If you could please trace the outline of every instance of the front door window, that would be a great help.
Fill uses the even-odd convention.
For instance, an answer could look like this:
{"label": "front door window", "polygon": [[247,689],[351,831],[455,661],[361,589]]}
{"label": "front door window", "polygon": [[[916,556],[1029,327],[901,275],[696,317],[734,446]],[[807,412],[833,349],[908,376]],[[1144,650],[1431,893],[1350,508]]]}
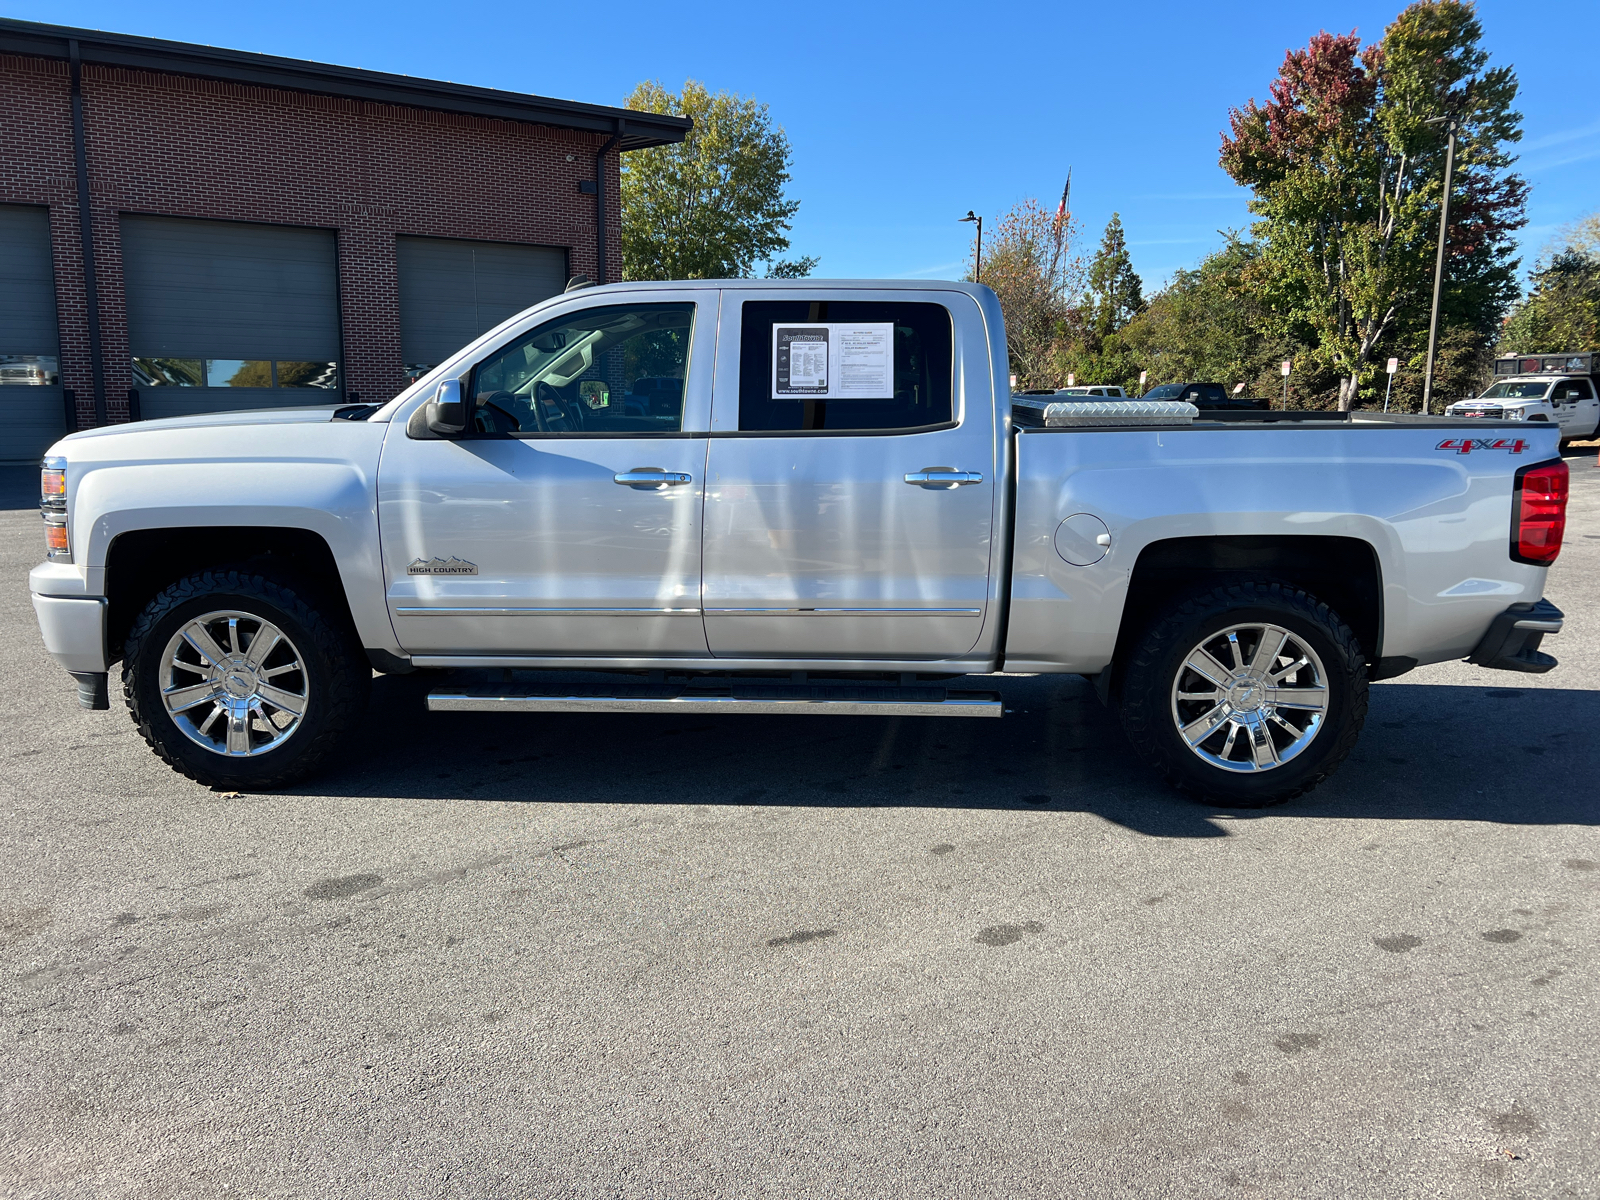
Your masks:
{"label": "front door window", "polygon": [[678,433],[682,430],[685,386],[693,327],[693,304],[611,305],[585,310],[537,328],[480,364],[473,378],[474,427],[479,433],[507,435],[553,435]]}

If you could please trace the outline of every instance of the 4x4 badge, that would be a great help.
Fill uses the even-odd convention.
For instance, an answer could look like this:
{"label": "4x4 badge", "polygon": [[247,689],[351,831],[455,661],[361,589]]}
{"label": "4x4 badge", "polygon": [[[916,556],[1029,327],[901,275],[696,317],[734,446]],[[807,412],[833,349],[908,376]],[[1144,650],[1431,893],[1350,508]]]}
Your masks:
{"label": "4x4 badge", "polygon": [[1527,445],[1523,439],[1489,438],[1480,439],[1470,438],[1453,438],[1442,440],[1435,449],[1444,450],[1454,450],[1461,454],[1467,454],[1474,450],[1505,450],[1512,454],[1522,454]]}
{"label": "4x4 badge", "polygon": [[453,556],[448,559],[436,557],[429,560],[415,559],[408,566],[407,575],[452,576],[478,575],[478,565]]}

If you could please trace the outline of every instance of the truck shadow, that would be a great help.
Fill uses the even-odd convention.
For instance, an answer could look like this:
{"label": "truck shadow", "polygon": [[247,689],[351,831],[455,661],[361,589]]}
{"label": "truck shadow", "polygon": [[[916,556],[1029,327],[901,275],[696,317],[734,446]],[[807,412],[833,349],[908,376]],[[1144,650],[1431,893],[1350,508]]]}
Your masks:
{"label": "truck shadow", "polygon": [[[1134,756],[1115,719],[1076,675],[993,679],[1013,711],[1001,721],[980,719],[534,714],[428,714],[422,705],[426,687],[413,676],[377,679],[367,725],[352,742],[363,748],[297,791],[307,794],[539,804],[793,806],[820,808],[901,807],[1087,813],[1154,837],[1225,837],[1224,816],[1248,818],[1252,813],[1197,804],[1175,794]],[[1352,756],[1328,784],[1262,815],[1397,820],[1459,820],[1530,824],[1600,824],[1600,691],[1396,683],[1375,684],[1366,731]]]}

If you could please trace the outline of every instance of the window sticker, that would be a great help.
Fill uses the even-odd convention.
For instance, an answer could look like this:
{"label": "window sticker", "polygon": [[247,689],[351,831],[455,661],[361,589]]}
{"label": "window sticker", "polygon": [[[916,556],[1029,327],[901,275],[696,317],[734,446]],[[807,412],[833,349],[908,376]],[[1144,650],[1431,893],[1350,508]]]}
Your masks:
{"label": "window sticker", "polygon": [[771,399],[892,399],[894,395],[893,364],[894,330],[893,322],[876,323],[835,323],[773,324],[773,337]]}

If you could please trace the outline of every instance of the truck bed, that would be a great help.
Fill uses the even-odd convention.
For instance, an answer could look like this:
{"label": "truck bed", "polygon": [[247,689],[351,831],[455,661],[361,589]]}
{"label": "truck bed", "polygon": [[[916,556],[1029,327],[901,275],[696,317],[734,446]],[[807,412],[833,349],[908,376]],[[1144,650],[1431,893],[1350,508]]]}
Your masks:
{"label": "truck bed", "polygon": [[[1407,659],[1419,664],[1466,656],[1494,616],[1514,603],[1541,599],[1544,569],[1514,562],[1506,551],[1514,470],[1556,456],[1556,430],[1524,428],[1513,422],[1451,421],[1414,415],[1264,413],[1241,420],[1197,420],[1190,423],[1088,427],[1035,425],[1033,415],[1013,420],[1013,451],[1017,481],[1007,669],[1099,672],[1113,659],[1134,572],[1156,545],[1191,539],[1226,539],[1245,565],[1249,551],[1291,538],[1322,537],[1329,554],[1354,545],[1371,547],[1384,617],[1370,636],[1378,644],[1371,657]],[[1074,564],[1095,554],[1093,545],[1066,546],[1087,529],[1110,539],[1101,558]]]}

